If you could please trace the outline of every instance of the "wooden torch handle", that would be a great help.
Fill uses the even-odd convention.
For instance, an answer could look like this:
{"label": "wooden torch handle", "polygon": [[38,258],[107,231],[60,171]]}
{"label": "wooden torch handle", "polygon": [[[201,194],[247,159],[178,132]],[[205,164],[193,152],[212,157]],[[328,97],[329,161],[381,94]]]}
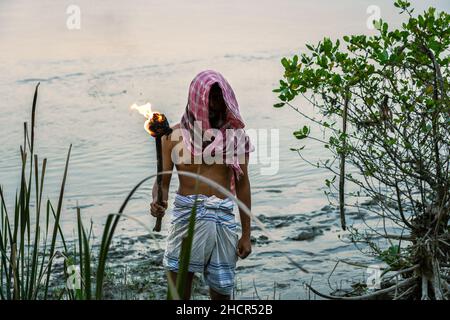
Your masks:
{"label": "wooden torch handle", "polygon": [[156,232],[160,232],[161,230],[162,218],[160,217],[158,217],[155,223],[155,225],[153,231]]}
{"label": "wooden torch handle", "polygon": [[[161,137],[157,136],[155,139],[156,143],[157,163],[157,173],[163,172],[162,171],[162,150]],[[157,175],[157,188],[158,186],[157,195],[157,204],[161,204],[163,200],[162,197],[162,190],[161,186],[162,180],[162,175]],[[155,224],[153,231],[158,232],[161,230],[162,218],[163,217],[158,217]]]}

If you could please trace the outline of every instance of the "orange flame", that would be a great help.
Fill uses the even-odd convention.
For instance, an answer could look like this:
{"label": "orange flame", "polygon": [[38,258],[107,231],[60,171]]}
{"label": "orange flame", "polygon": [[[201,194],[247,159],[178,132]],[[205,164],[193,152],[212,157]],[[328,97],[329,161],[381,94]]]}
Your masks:
{"label": "orange flame", "polygon": [[148,101],[146,104],[142,105],[137,105],[135,102],[130,108],[131,110],[135,110],[148,119],[152,118],[153,114],[152,107],[150,103]]}
{"label": "orange flame", "polygon": [[158,121],[163,121],[163,117],[160,113],[152,111],[152,107],[150,103],[148,102],[143,105],[138,105],[135,103],[129,107],[131,110],[135,110],[137,111],[146,118],[146,120],[144,124],[144,128],[149,134],[153,136],[153,132],[149,129],[149,124],[151,120],[152,122],[153,115],[157,115]]}

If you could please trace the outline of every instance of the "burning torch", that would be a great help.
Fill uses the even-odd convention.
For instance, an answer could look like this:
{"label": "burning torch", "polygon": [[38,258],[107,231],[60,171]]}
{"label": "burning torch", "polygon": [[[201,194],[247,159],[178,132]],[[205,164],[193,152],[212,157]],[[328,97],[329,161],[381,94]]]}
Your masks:
{"label": "burning torch", "polygon": [[[161,138],[165,135],[171,134],[172,130],[169,125],[168,121],[165,115],[161,113],[156,112],[152,112],[151,106],[150,102],[146,104],[141,106],[134,104],[130,108],[136,110],[147,118],[144,125],[144,129],[153,137],[155,138],[157,158],[157,203],[162,205],[162,190],[161,186],[162,180],[162,175],[158,174],[162,171],[163,158],[162,160],[162,149]],[[153,231],[159,232],[161,230],[161,226],[162,218],[158,217],[154,227]]]}

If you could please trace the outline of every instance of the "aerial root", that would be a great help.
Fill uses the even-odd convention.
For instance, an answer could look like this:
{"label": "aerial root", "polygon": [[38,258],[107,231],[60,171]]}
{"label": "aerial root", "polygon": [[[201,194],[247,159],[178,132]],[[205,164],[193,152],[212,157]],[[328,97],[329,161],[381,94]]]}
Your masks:
{"label": "aerial root", "polygon": [[[306,285],[312,292],[319,296],[323,298],[334,300],[369,300],[376,297],[380,296],[405,287],[415,284],[416,280],[415,276],[407,279],[403,280],[392,286],[384,289],[378,290],[370,294],[362,295],[361,296],[343,297],[335,296],[324,294],[314,289],[311,285],[307,284]],[[410,290],[410,288],[406,290]]]}

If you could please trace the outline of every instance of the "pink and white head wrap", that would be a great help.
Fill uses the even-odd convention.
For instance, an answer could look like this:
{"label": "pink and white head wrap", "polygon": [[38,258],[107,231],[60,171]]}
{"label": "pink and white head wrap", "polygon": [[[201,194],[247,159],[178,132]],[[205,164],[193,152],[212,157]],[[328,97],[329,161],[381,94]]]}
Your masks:
{"label": "pink and white head wrap", "polygon": [[[220,151],[224,151],[228,143],[226,140],[226,129],[243,129],[245,125],[240,113],[238,104],[234,93],[230,85],[227,81],[220,73],[211,70],[207,70],[199,73],[192,81],[189,89],[188,104],[180,122],[181,130],[183,137],[183,142],[192,155],[197,156],[214,153],[216,150]],[[195,134],[202,134],[207,130],[211,129],[209,118],[209,97],[210,89],[214,84],[218,84],[221,90],[227,109],[227,114],[225,124],[219,130],[222,134],[215,137],[214,141],[204,143],[200,146],[195,146],[193,141],[199,141],[193,138]],[[249,137],[245,134],[245,142],[234,139],[233,162],[226,164],[234,170],[235,175],[238,179],[243,173],[239,163],[239,156],[243,154],[248,155],[248,153],[254,151],[254,148],[249,141]],[[201,122],[201,132],[196,132],[194,128],[196,120]],[[234,178],[232,181],[232,190],[234,183]]]}

